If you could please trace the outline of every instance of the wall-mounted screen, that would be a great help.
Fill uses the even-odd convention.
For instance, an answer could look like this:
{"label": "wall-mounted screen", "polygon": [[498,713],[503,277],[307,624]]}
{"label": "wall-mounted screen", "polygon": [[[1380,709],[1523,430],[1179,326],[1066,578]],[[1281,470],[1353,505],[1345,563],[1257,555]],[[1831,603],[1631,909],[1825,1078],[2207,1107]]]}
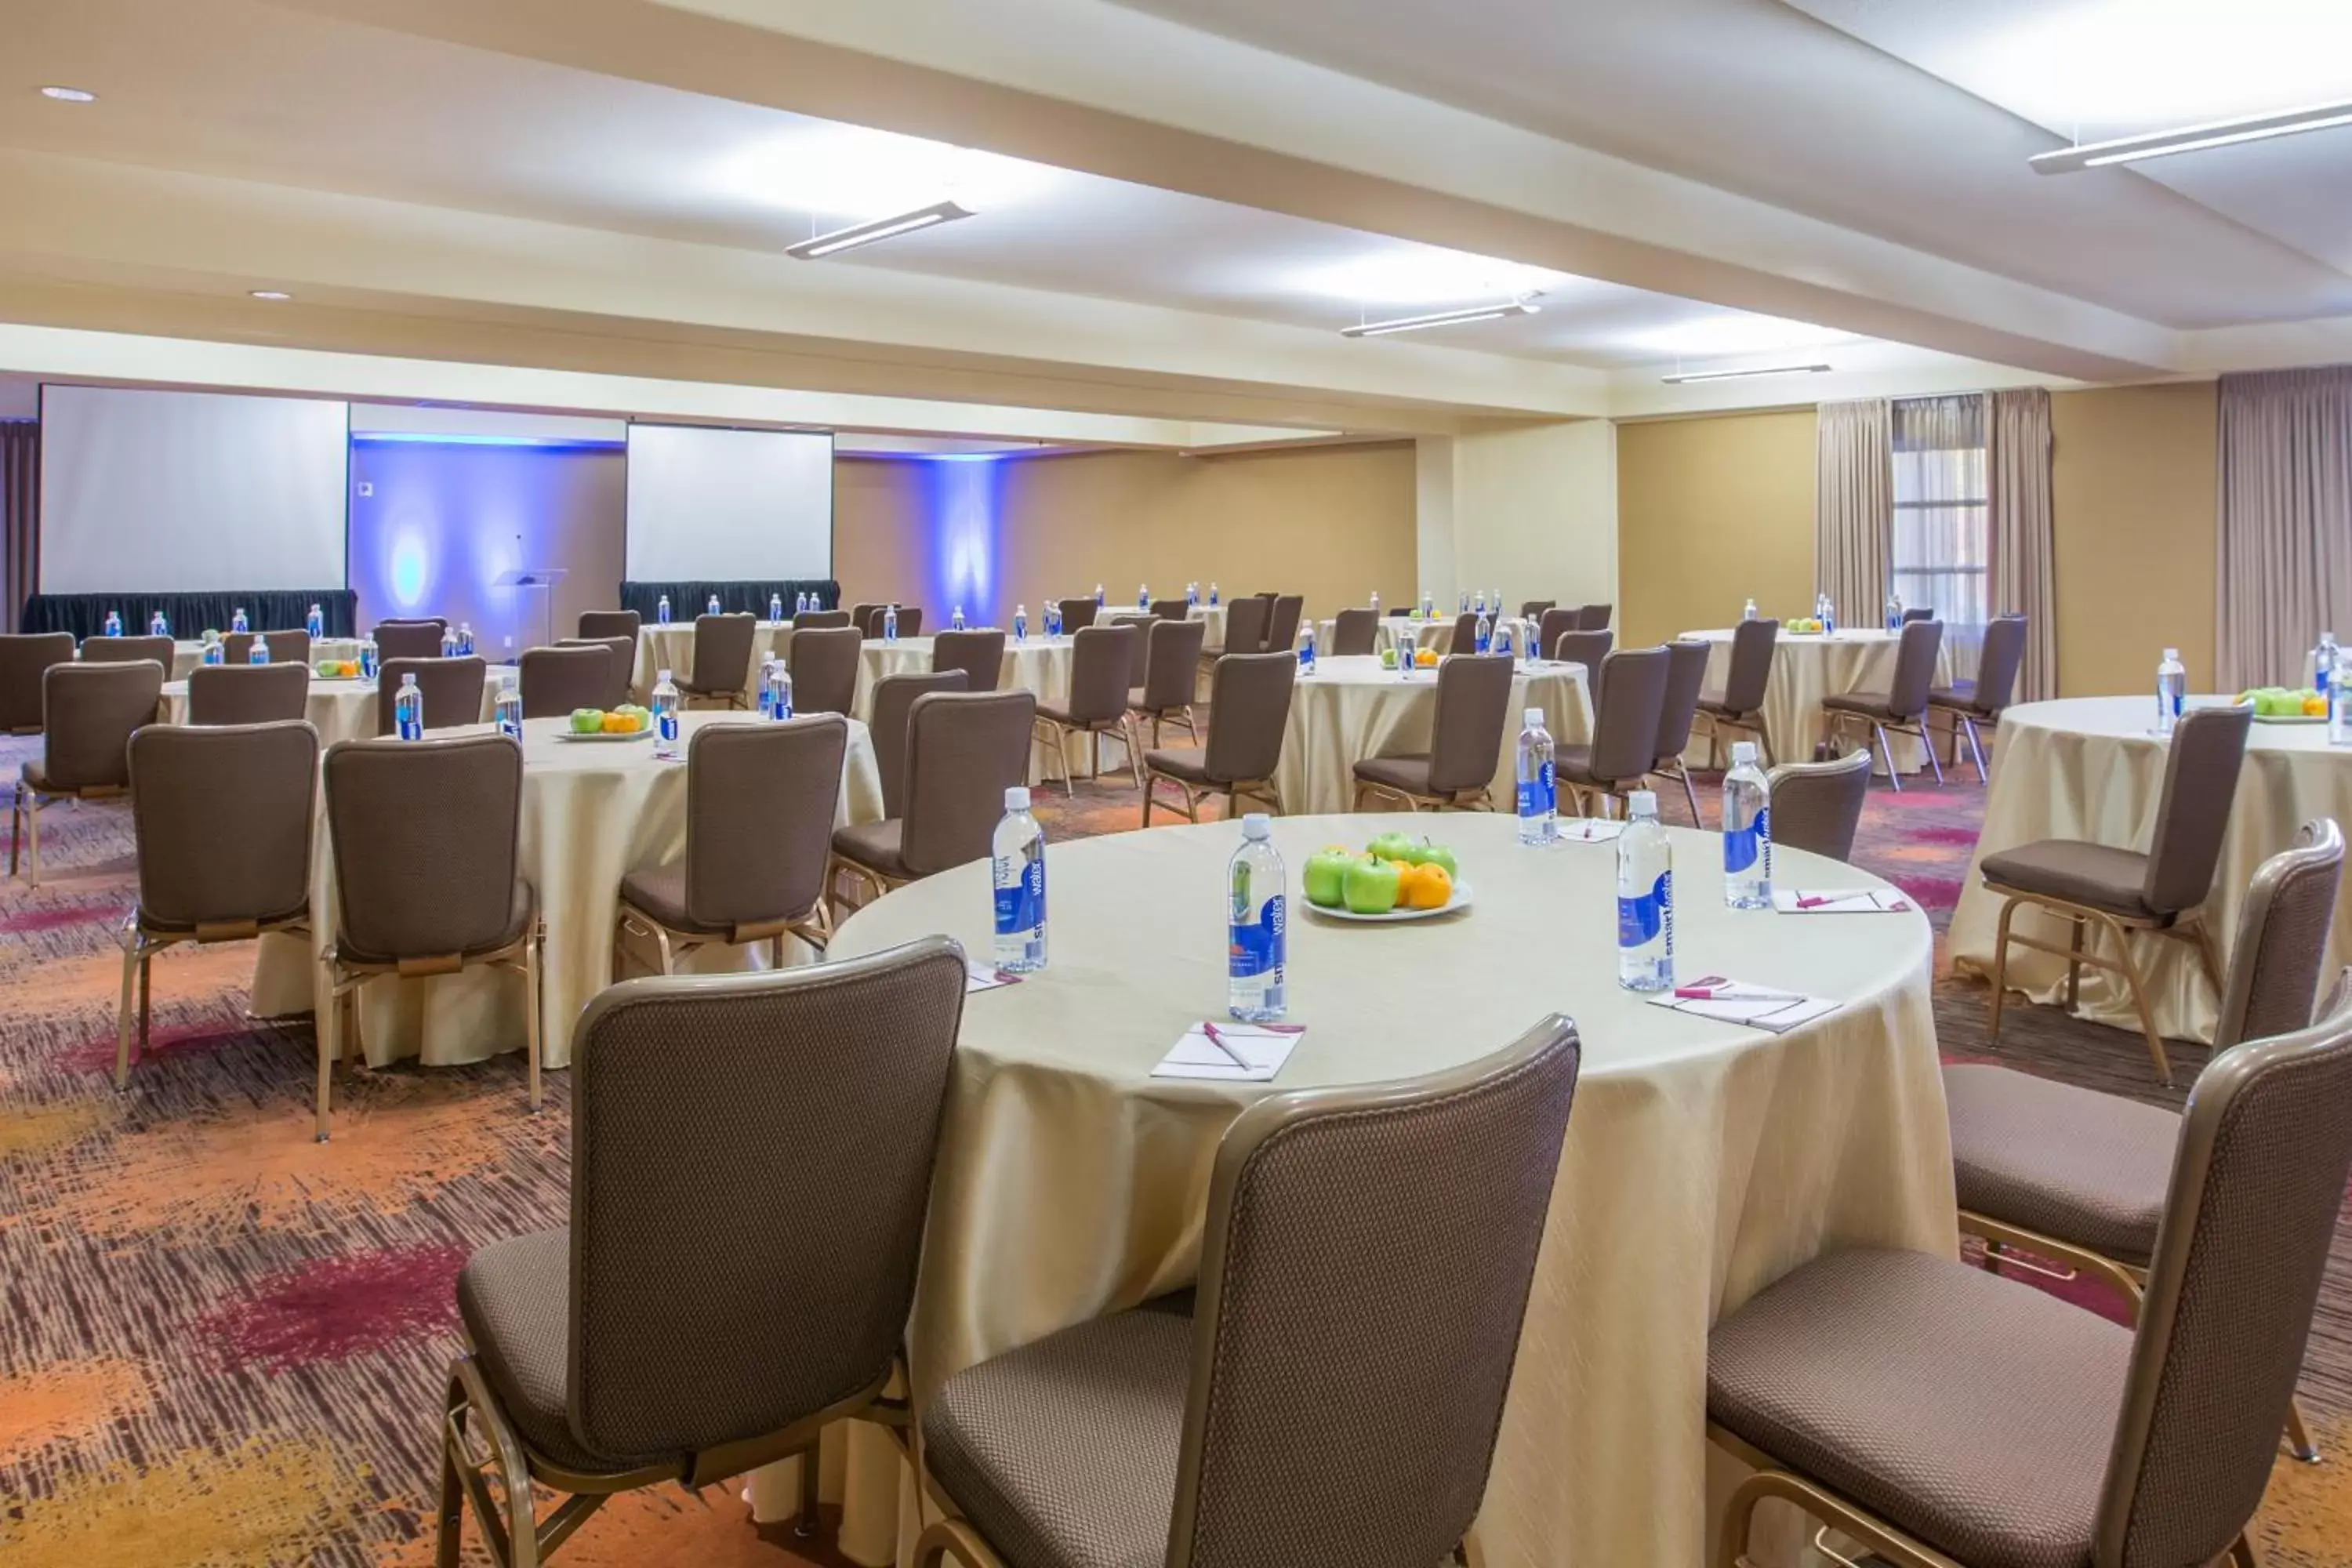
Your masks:
{"label": "wall-mounted screen", "polygon": [[832,576],[833,439],[829,433],[778,432],[632,423],[628,434],[625,575],[632,582],[820,580]]}

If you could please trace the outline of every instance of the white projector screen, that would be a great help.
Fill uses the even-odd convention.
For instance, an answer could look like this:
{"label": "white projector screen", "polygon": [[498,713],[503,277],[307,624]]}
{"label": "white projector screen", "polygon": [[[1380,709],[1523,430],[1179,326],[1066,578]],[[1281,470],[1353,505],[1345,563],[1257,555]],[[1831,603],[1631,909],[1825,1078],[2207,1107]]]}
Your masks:
{"label": "white projector screen", "polygon": [[832,577],[834,438],[827,433],[779,432],[635,424],[628,427],[625,577],[632,582],[819,580]]}
{"label": "white projector screen", "polygon": [[45,384],[41,398],[40,589],[47,594],[313,590],[344,586],[348,493],[349,411],[341,401]]}

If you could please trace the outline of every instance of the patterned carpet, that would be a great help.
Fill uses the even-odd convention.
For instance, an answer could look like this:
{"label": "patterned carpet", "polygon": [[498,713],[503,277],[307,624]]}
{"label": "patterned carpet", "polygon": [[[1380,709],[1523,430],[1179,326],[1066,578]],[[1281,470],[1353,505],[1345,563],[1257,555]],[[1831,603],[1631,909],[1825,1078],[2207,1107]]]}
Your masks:
{"label": "patterned carpet", "polygon": [[[0,889],[0,1568],[427,1563],[437,1399],[457,1337],[451,1283],[467,1251],[486,1241],[560,1223],[565,1214],[566,1073],[551,1074],[547,1111],[525,1114],[520,1062],[360,1073],[339,1089],[336,1140],[324,1149],[310,1140],[309,1026],[258,1026],[242,1016],[250,949],[176,950],[155,964],[155,1047],[121,1098],[108,1081],[120,962],[112,933],[134,892],[126,808],[100,803],[44,816],[45,888]],[[2319,1566],[2352,1557],[2352,1237],[2340,1234],[2305,1381],[2305,1404],[2334,1461],[2315,1468],[2282,1460],[2260,1524],[2272,1563]],[[667,1489],[621,1498],[582,1529],[559,1559],[578,1568],[639,1568],[661,1563],[774,1568],[844,1560],[752,1524],[734,1496]],[[1942,922],[1958,892],[1982,797],[1974,786],[1874,793],[1857,859],[1902,885]],[[2131,1037],[2023,1007],[2004,1035],[2004,1059],[2116,1091],[2159,1099]],[[1117,782],[1045,795],[1041,813],[1055,838],[1132,827],[1137,798]],[[1949,1056],[1983,1055],[1984,989],[1948,979],[1938,983],[1939,1037]],[[0,742],[8,776],[35,742]],[[2176,1059],[2192,1072],[2202,1054],[2182,1046]]]}

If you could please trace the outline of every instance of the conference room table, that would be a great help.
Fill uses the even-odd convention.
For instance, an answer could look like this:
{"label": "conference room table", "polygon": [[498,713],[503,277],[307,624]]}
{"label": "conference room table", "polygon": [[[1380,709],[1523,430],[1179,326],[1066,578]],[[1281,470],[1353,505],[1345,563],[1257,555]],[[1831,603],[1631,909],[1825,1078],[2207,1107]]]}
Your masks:
{"label": "conference room table", "polygon": [[[649,702],[661,669],[671,669],[675,679],[683,680],[692,673],[695,641],[695,621],[691,616],[665,625],[646,622],[639,628],[635,666],[632,677],[632,699],[641,703]],[[794,622],[759,620],[744,679],[743,692],[748,706],[757,707],[761,664],[767,656],[787,657]]]}
{"label": "conference room table", "polygon": [[[1979,847],[1950,924],[1948,943],[1956,967],[1990,976],[2002,899],[1983,888],[1979,869],[1986,857],[2045,838],[2081,840],[2145,852],[2152,847],[2170,740],[2154,733],[2155,699],[2141,695],[2060,700],[2011,706],[2000,718]],[[2264,858],[2293,846],[2298,826],[2321,816],[2352,824],[2352,750],[2330,747],[2325,722],[2253,722],[2210,895],[2199,912],[2226,973],[2252,876]],[[2220,1003],[2193,951],[2179,941],[2144,935],[2134,939],[2158,1029],[2164,1037],[2211,1043]],[[2141,1027],[2124,975],[2085,966],[2080,981],[2077,1016],[2135,1032]],[[2063,959],[2013,946],[2008,962],[2007,984],[2041,1004],[2062,1001],[2067,967]],[[2352,881],[2339,889],[2322,974],[2330,977],[2352,961]],[[2031,906],[2021,906],[2013,922],[2014,932],[2065,944],[2067,925]],[[2226,698],[2191,698],[2191,708],[2221,704]]]}
{"label": "conference room table", "polygon": [[[1811,761],[1829,732],[1823,698],[1856,692],[1887,693],[1894,676],[1899,636],[1881,628],[1842,628],[1828,634],[1794,634],[1784,628],[1779,633],[1762,708],[1769,733],[1769,758],[1774,763]],[[1680,639],[1710,643],[1710,655],[1704,691],[1720,696],[1729,671],[1732,628],[1713,628],[1680,633]],[[1906,773],[1927,767],[1927,751],[1915,739],[1889,733],[1895,765]],[[1933,684],[1948,687],[1953,683],[1953,664],[1948,638],[1939,649]],[[1706,766],[1709,749],[1703,720],[1685,757],[1693,765]],[[1727,762],[1730,741],[1753,737],[1727,733],[1722,760]],[[1866,742],[1868,731],[1849,726],[1844,733]]]}
{"label": "conference room table", "polygon": [[[320,734],[321,749],[341,741],[373,738],[377,734],[377,682],[360,679],[322,678],[313,673],[310,679],[304,716]],[[488,666],[478,711],[465,717],[467,725],[488,722],[493,717],[498,692],[504,679],[519,679],[519,667],[509,665]],[[162,689],[161,716],[163,723],[188,723],[188,680],[181,679],[165,682]]]}
{"label": "conference room table", "polygon": [[[359,658],[360,639],[352,637],[323,637],[313,639],[310,645],[310,662],[329,659],[355,661]],[[205,643],[200,639],[179,639],[174,642],[173,666],[171,673],[173,679],[184,679],[192,669],[202,664]]]}
{"label": "conference room table", "polygon": [[[965,1000],[908,1342],[918,1407],[956,1371],[1059,1330],[1192,1284],[1216,1143],[1243,1109],[1271,1093],[1384,1081],[1449,1069],[1501,1049],[1551,1012],[1572,1017],[1582,1037],[1581,1074],[1477,1531],[1490,1563],[1561,1567],[1700,1563],[1709,1496],[1737,1480],[1738,1464],[1704,1437],[1707,1328],[1781,1276],[1820,1254],[1863,1246],[1958,1255],[1953,1175],[1930,996],[1932,931],[1921,912],[1820,916],[1728,910],[1713,892],[1720,847],[1713,835],[1667,828],[1675,856],[1698,886],[1676,909],[1680,973],[1722,973],[1836,1000],[1837,1011],[1780,1036],[1656,1006],[1616,985],[1613,845],[1517,846],[1509,816],[1363,815],[1275,818],[1272,840],[1289,868],[1288,1020],[1306,1033],[1270,1084],[1154,1078],[1152,1068],[1191,1026],[1224,1016],[1226,862],[1241,840],[1236,823],[1158,828],[1050,846],[1047,969]],[[1295,890],[1305,858],[1320,845],[1437,827],[1457,854],[1475,900],[1464,913],[1410,925],[1345,924],[1306,911]],[[904,1563],[921,1519],[935,1516],[887,1436],[849,1422],[829,1432],[821,1478],[844,1506],[839,1548],[860,1564]],[[845,921],[830,952],[849,959],[941,931],[984,956],[992,934],[989,868],[982,861],[895,890]],[[1775,877],[1798,889],[1885,888],[1867,872],[1782,847]],[[793,1461],[755,1473],[750,1489],[758,1518],[792,1514]]]}
{"label": "conference room table", "polygon": [[[1432,744],[1437,697],[1438,669],[1384,668],[1374,655],[1319,658],[1312,674],[1302,670],[1294,689],[1275,784],[1286,814],[1349,812],[1355,797],[1354,763],[1378,756],[1426,753]],[[1517,667],[1491,790],[1498,805],[1516,799],[1516,748],[1525,709],[1540,706],[1556,744],[1582,743],[1590,739],[1591,710],[1585,668],[1574,662],[1539,661]]]}
{"label": "conference room table", "polygon": [[[582,1006],[611,982],[617,889],[625,873],[677,860],[684,852],[687,812],[687,764],[656,757],[654,740],[571,740],[561,719],[526,720],[519,869],[534,889],[547,934],[541,997],[547,1066],[567,1065],[572,1023]],[[520,979],[504,971],[482,968],[417,980],[386,976],[368,982],[360,991],[362,1045],[372,1066],[416,1056],[431,1066],[469,1062],[523,1047],[527,1037],[525,994]],[[313,1012],[331,1040],[336,1025],[322,954],[334,937],[337,908],[334,859],[321,805],[310,874],[316,940],[266,935],[257,956],[251,1011],[264,1017]],[[836,826],[877,820],[883,815],[880,782],[866,726],[851,720],[847,756],[834,815]],[[711,943],[682,965],[689,971],[760,967],[767,947]],[[685,741],[707,725],[763,722],[755,713],[696,711],[681,715]],[[451,736],[495,731],[478,724],[440,732]]]}

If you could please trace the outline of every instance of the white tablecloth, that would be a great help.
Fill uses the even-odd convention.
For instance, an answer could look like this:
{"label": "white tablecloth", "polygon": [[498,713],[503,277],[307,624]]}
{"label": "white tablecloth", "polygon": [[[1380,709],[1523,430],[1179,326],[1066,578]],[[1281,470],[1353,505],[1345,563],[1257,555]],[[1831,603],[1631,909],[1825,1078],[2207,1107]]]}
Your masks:
{"label": "white tablecloth", "polygon": [[1203,604],[1192,606],[1188,613],[1190,618],[1201,620],[1204,625],[1202,651],[1205,655],[1223,651],[1226,618],[1226,605],[1221,603],[1213,606]]}
{"label": "white tablecloth", "polygon": [[[372,738],[377,733],[377,684],[373,681],[354,679],[325,679],[313,676],[309,684],[305,716],[320,734],[321,750],[341,741]],[[514,666],[491,666],[488,670],[479,710],[465,719],[468,724],[491,721],[501,679],[519,677]],[[163,721],[182,725],[188,721],[187,679],[166,681],[162,689]]]}
{"label": "white tablecloth", "polygon": [[[632,698],[638,702],[649,701],[661,669],[671,669],[675,679],[681,680],[692,674],[696,624],[690,616],[666,626],[648,622],[640,626],[635,665],[632,679]],[[747,703],[756,708],[761,663],[767,656],[787,657],[793,626],[793,621],[772,622],[758,621],[743,687]]]}
{"label": "white tablecloth", "polygon": [[[1441,654],[1453,651],[1454,620],[1451,616],[1427,620],[1383,616],[1377,620],[1374,642],[1375,654],[1391,647],[1427,648]],[[1513,651],[1521,655],[1531,647],[1537,624],[1516,616],[1505,616],[1493,623],[1492,630],[1508,627]],[[1324,619],[1318,623],[1318,650],[1328,651],[1332,647],[1337,619]]]}
{"label": "white tablecloth", "polygon": [[[687,795],[685,764],[656,759],[654,741],[575,743],[560,738],[563,720],[527,721],[519,866],[535,889],[548,932],[541,997],[549,1067],[568,1063],[572,1025],[580,1008],[609,984],[617,888],[625,872],[673,861],[684,853]],[[432,1066],[476,1060],[524,1046],[527,1033],[524,989],[517,976],[477,968],[454,975],[404,981],[390,977],[371,982],[362,992],[362,1036],[371,1064],[419,1056]],[[324,1029],[331,1016],[325,968],[316,959],[332,937],[337,906],[332,859],[322,805],[313,857],[310,897],[319,936],[314,949],[289,937],[264,937],[257,953],[252,1007],[257,1016],[272,1016],[315,1010]],[[835,825],[875,820],[881,816],[881,789],[866,730],[853,720]],[[755,966],[766,961],[764,945],[740,949],[714,942],[697,954],[691,969]],[[681,716],[687,735],[705,724],[761,721],[745,714],[697,711]]]}
{"label": "white tablecloth", "polygon": [[[1955,964],[1990,975],[2000,900],[1984,889],[1977,868],[1987,856],[2044,838],[2076,839],[2147,851],[2153,839],[2169,742],[2150,733],[2155,716],[2153,696],[2063,700],[2012,706],[2001,717],[1982,835],[1948,931]],[[2201,912],[2226,973],[2250,879],[2263,859],[2288,847],[2302,823],[2325,816],[2352,825],[2352,752],[2329,747],[2325,725],[2256,723],[2251,734],[2212,887]],[[2136,939],[2158,1031],[2168,1037],[2211,1042],[2219,1002],[2192,950],[2176,940],[2153,936]],[[2085,967],[2079,985],[2079,1016],[2137,1032],[2139,1026],[2124,976]],[[2008,965],[2009,983],[2044,1005],[2063,999],[2065,961],[2013,947]],[[2323,975],[2352,961],[2352,881],[2340,892]],[[2063,944],[2065,923],[2021,909],[2012,929]]]}
{"label": "white tablecloth", "polygon": [[[1293,872],[1324,842],[1360,842],[1386,827],[1442,828],[1477,898],[1466,916],[1417,925],[1365,928],[1293,914],[1289,952],[1290,1018],[1308,1032],[1271,1087],[1151,1079],[1149,1069],[1189,1026],[1224,1010],[1223,877],[1239,832],[1228,823],[1115,835],[1050,848],[1050,968],[1022,984],[970,997],[963,1016],[909,1341],[919,1399],[971,1363],[1192,1281],[1215,1143],[1242,1108],[1267,1091],[1376,1081],[1446,1068],[1499,1048],[1553,1009],[1578,1020],[1586,1053],[1562,1166],[1478,1531],[1496,1564],[1698,1564],[1705,1531],[1704,1384],[1707,1326],[1789,1270],[1823,1252],[1862,1245],[1958,1253],[1948,1132],[1930,1003],[1931,931],[1923,915],[1803,917],[1727,910],[1717,897],[1717,837],[1670,828],[1689,888],[1676,913],[1683,973],[1728,972],[1846,1001],[1838,1014],[1781,1037],[1674,1015],[1614,984],[1613,848],[1604,845],[1520,849],[1507,816],[1277,818],[1274,839]],[[845,923],[832,952],[848,958],[943,931],[984,955],[991,933],[987,870],[976,863],[891,893]],[[911,1545],[912,1489],[887,1440],[851,1426],[842,1548],[858,1563],[882,1563]],[[1869,885],[1865,873],[1783,848],[1775,869],[1792,885]],[[763,1518],[790,1512],[789,1493],[754,1484]]]}
{"label": "white tablecloth", "polygon": [[[356,660],[359,656],[359,639],[345,637],[325,637],[312,640],[310,658],[311,663],[330,658]],[[203,662],[204,642],[200,639],[175,640],[173,673],[174,679],[184,679],[189,671]]]}
{"label": "white tablecloth", "polygon": [[[1899,637],[1881,628],[1843,628],[1828,635],[1793,634],[1784,629],[1779,634],[1763,710],[1769,732],[1772,762],[1808,762],[1828,732],[1822,704],[1824,697],[1856,692],[1886,693],[1893,679]],[[1728,674],[1732,629],[1716,628],[1681,633],[1681,638],[1713,644],[1705,689],[1709,695],[1721,696]],[[1927,768],[1926,753],[1916,742],[1897,734],[1888,737],[1897,765],[1907,773]],[[1948,638],[1938,653],[1934,684],[1948,686],[1953,677]],[[1704,720],[1685,759],[1698,766],[1707,763]],[[1849,725],[1843,732],[1857,742],[1867,740],[1867,731]],[[1723,759],[1727,763],[1729,741],[1742,737],[1727,735]]]}
{"label": "white tablecloth", "polygon": [[[1354,803],[1354,763],[1378,756],[1427,752],[1432,742],[1438,677],[1434,668],[1409,672],[1383,668],[1372,655],[1320,658],[1313,675],[1302,674],[1295,689],[1276,781],[1285,813],[1349,812]],[[1584,743],[1591,733],[1591,704],[1582,665],[1550,661],[1517,670],[1492,786],[1496,805],[1507,810],[1515,796],[1516,747],[1524,709],[1540,705],[1556,743]]]}
{"label": "white tablecloth", "polygon": [[[1064,707],[1068,703],[1074,652],[1074,637],[1034,636],[1016,641],[1008,635],[999,675],[999,690],[1025,689],[1033,693],[1040,704]],[[925,636],[888,642],[869,638],[864,645],[854,710],[861,720],[871,720],[873,689],[878,680],[891,675],[927,673],[933,669],[934,638]],[[1053,748],[1041,742],[1032,747],[1029,778],[1034,783],[1061,779],[1062,762],[1054,759]],[[1102,766],[1107,773],[1128,765],[1125,746],[1115,735],[1102,741]],[[1093,768],[1091,749],[1076,740],[1067,747],[1071,764],[1082,778]]]}

